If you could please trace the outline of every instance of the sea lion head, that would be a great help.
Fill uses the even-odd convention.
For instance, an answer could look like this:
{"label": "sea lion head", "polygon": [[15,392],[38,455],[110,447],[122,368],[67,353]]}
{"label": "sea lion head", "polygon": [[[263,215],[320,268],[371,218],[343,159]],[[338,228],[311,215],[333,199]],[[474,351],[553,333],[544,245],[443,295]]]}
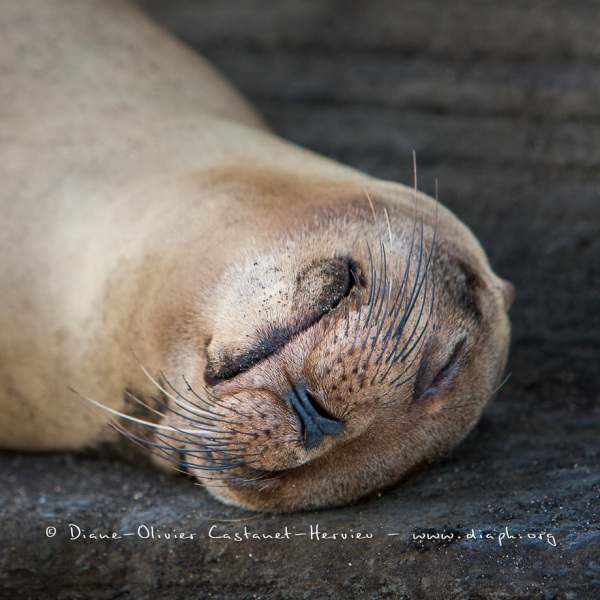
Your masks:
{"label": "sea lion head", "polygon": [[156,433],[155,449],[177,462],[223,501],[258,510],[285,511],[343,504],[394,484],[415,468],[453,447],[468,433],[501,382],[509,340],[508,308],[512,300],[512,286],[494,275],[476,239],[454,215],[434,201],[405,187],[390,184],[356,182],[303,186],[292,191],[283,184],[260,197],[276,194],[304,198],[304,208],[290,217],[281,216],[271,236],[252,250],[234,253],[210,295],[196,310],[211,314],[207,337],[179,352],[161,386],[168,409],[162,422],[172,429]]}

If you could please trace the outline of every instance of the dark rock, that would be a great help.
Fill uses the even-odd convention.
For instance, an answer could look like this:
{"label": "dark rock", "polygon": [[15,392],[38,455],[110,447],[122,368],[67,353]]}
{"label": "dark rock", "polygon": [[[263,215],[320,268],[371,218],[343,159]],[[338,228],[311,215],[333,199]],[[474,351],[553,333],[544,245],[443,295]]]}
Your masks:
{"label": "dark rock", "polygon": [[[478,427],[454,453],[388,493],[349,508],[276,517],[256,515],[219,504],[189,480],[169,477],[142,466],[69,455],[31,456],[5,453],[0,459],[0,597],[11,598],[440,598],[600,598],[599,470],[600,307],[600,45],[597,3],[578,0],[566,3],[531,0],[487,3],[457,0],[445,2],[280,0],[274,3],[227,0],[211,3],[147,0],[143,3],[160,19],[209,58],[256,103],[281,135],[384,178],[412,183],[412,148],[417,150],[420,189],[433,194],[435,178],[439,179],[440,199],[472,227],[485,246],[497,272],[515,283],[518,297],[512,311],[514,334],[508,381]],[[290,539],[210,539],[211,526],[215,535],[288,535]],[[118,539],[93,539],[93,534],[135,534]],[[174,532],[194,539],[165,539]]]}

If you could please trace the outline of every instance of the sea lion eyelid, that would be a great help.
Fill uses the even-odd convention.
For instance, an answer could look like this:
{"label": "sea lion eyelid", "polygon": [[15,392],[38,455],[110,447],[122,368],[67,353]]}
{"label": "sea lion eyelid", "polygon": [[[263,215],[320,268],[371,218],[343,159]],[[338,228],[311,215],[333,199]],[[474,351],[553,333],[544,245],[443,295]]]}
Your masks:
{"label": "sea lion eyelid", "polygon": [[[429,384],[424,391],[416,396],[416,399],[422,399],[433,395],[439,391],[441,387],[447,384],[453,377],[457,371],[460,364],[463,353],[463,349],[466,342],[466,338],[462,338],[455,345],[453,350],[448,359]],[[415,391],[417,391],[417,387],[415,387]]]}
{"label": "sea lion eyelid", "polygon": [[348,296],[350,291],[354,285],[364,288],[367,284],[362,270],[360,265],[357,261],[350,257],[346,257],[345,260],[348,266],[350,277],[350,285],[348,290],[346,294],[346,298]]}
{"label": "sea lion eyelid", "polygon": [[[224,352],[215,360],[208,356],[207,364],[204,375],[205,383],[210,386],[229,380],[247,371],[276,353],[294,338],[314,325],[322,318],[336,309],[344,299],[348,298],[355,286],[364,287],[366,284],[359,265],[354,259],[347,257],[337,257],[328,261],[324,261],[329,267],[333,284],[323,286],[325,293],[314,308],[312,315],[299,319],[285,326],[276,327],[268,323],[264,328],[252,332],[251,337],[255,342],[240,353],[234,353]],[[338,267],[338,272],[331,268],[331,264]],[[213,340],[212,335],[206,346],[208,352],[209,343]],[[345,277],[340,276],[343,270]],[[338,281],[334,281],[337,274]],[[314,262],[311,266],[319,264]]]}

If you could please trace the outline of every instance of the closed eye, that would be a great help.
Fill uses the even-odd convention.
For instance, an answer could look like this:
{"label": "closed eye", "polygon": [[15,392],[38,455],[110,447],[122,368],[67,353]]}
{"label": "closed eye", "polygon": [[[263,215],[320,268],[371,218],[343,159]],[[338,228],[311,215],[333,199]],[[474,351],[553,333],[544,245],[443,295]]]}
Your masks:
{"label": "closed eye", "polygon": [[353,288],[364,283],[357,263],[349,257],[320,260],[311,265],[313,270],[305,273],[305,279],[310,282],[318,277],[321,283],[320,293],[314,298],[314,305],[305,307],[305,311],[298,314],[291,314],[290,322],[282,326],[276,327],[266,323],[264,329],[256,331],[247,337],[255,341],[243,351],[237,353],[229,352],[225,349],[217,353],[216,359],[209,354],[207,366],[205,370],[205,381],[211,385],[230,379],[250,369],[278,351],[295,337],[316,323],[324,316],[334,310],[343,300],[349,296]]}
{"label": "closed eye", "polygon": [[454,377],[459,369],[466,340],[466,337],[458,341],[447,361],[432,379],[428,381],[426,375],[419,370],[413,393],[413,400],[426,398],[435,394],[448,384]]}

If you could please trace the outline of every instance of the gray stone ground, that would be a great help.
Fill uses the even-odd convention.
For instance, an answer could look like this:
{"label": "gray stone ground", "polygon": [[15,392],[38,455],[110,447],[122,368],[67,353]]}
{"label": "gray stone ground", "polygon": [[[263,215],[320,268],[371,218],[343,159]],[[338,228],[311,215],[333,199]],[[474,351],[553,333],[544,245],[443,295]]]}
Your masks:
{"label": "gray stone ground", "polygon": [[[146,467],[87,457],[0,455],[0,597],[5,598],[495,598],[600,598],[599,470],[600,298],[600,3],[596,1],[511,0],[488,2],[473,0],[386,0],[144,1],[157,17],[209,58],[254,101],[281,135],[381,177],[412,183],[412,148],[418,157],[420,187],[431,194],[438,177],[441,200],[471,226],[483,242],[498,273],[514,282],[519,293],[512,311],[514,330],[509,380],[475,431],[454,453],[392,491],[350,508],[277,517],[256,515],[220,505],[190,481],[160,475]],[[154,539],[94,540],[92,532],[138,532],[154,526]],[[216,535],[289,533],[290,539],[209,539],[211,526]],[[372,535],[367,539],[315,539],[318,532]],[[77,540],[69,539],[70,522],[85,530]],[[173,529],[196,539],[164,539]],[[47,538],[46,528],[56,527],[56,536]]]}

